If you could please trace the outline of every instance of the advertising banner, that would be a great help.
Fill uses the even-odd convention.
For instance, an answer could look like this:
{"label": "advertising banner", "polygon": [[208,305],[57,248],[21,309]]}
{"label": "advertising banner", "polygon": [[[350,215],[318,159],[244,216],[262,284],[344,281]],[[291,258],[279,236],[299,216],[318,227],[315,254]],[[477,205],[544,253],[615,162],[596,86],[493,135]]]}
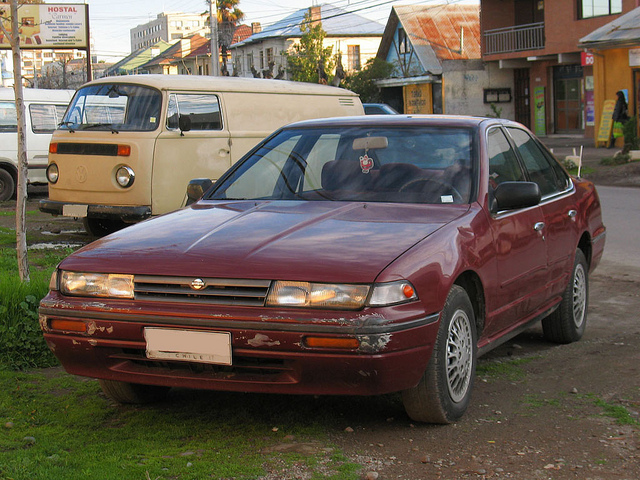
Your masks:
{"label": "advertising banner", "polygon": [[[22,4],[18,10],[19,14],[19,36],[21,49],[47,49],[62,48],[84,49],[88,48],[86,4]],[[7,5],[0,15],[0,20],[7,31],[11,31],[10,10]],[[9,38],[4,36],[0,29],[0,49],[11,49]]]}
{"label": "advertising banner", "polygon": [[534,104],[535,108],[534,115],[535,120],[534,129],[534,133],[539,136],[543,136],[546,135],[546,116],[545,93],[545,87],[541,86],[534,87]]}

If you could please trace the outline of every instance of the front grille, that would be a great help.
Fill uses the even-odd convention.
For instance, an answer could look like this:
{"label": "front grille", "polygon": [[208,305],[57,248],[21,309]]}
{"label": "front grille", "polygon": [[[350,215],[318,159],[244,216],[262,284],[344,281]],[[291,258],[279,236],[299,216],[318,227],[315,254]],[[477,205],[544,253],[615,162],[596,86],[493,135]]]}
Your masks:
{"label": "front grille", "polygon": [[118,150],[118,144],[95,144],[73,143],[59,143],[57,149],[57,154],[80,155],[89,155],[112,156],[117,156]]}
{"label": "front grille", "polygon": [[[218,305],[247,306],[263,306],[271,283],[269,280],[254,280],[183,277],[151,276],[136,275],[134,282],[135,299],[167,302],[188,303],[197,303]],[[196,280],[201,281],[205,285],[200,289],[192,289],[192,283]]]}

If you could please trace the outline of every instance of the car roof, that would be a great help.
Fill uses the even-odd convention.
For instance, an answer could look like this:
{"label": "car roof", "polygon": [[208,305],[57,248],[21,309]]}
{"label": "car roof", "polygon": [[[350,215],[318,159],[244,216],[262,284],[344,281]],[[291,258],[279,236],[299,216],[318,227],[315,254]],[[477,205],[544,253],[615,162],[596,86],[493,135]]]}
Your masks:
{"label": "car roof", "polygon": [[483,124],[487,126],[491,124],[520,125],[510,120],[482,117],[455,115],[400,115],[364,116],[339,117],[308,120],[293,123],[286,126],[285,128],[318,128],[370,126],[410,127],[417,126],[442,127],[454,127],[475,128]]}

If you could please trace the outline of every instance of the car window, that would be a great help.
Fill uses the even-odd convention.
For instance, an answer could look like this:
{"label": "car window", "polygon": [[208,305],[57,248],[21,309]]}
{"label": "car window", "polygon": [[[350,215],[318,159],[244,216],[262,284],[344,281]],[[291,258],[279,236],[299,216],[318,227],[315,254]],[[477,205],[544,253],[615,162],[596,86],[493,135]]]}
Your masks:
{"label": "car window", "polygon": [[31,128],[34,133],[52,133],[57,127],[60,122],[61,122],[66,109],[66,105],[36,104],[29,104],[29,110],[31,121]]}
{"label": "car window", "polygon": [[524,173],[510,144],[505,134],[501,128],[494,128],[489,131],[487,139],[489,159],[489,179],[491,186],[495,188],[499,184],[506,181],[524,181],[525,177]]}
{"label": "car window", "polygon": [[0,102],[0,132],[17,132],[17,114],[14,102]]}
{"label": "car window", "polygon": [[474,164],[475,148],[473,140],[475,131],[469,128],[401,127],[362,127],[285,129],[270,139],[254,153],[211,193],[214,199],[288,199],[423,203],[468,203],[475,190],[474,172],[478,170]]}
{"label": "car window", "polygon": [[179,125],[178,121],[180,115],[189,117],[190,125],[191,130],[222,130],[222,123],[219,100],[216,95],[208,94],[170,94],[167,115],[167,128],[172,129],[178,129]]}
{"label": "car window", "polygon": [[528,173],[530,180],[538,184],[542,196],[547,196],[556,193],[565,189],[567,184],[565,177],[559,178],[550,160],[544,155],[542,150],[530,135],[524,130],[517,128],[509,127],[508,131],[513,139],[524,163],[526,169]]}

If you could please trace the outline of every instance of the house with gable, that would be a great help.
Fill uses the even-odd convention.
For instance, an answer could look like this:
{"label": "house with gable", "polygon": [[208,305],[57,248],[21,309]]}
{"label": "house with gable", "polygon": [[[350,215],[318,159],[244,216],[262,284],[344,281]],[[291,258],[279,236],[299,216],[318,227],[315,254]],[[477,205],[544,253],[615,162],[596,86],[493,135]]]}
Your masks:
{"label": "house with gable", "polygon": [[177,42],[154,58],[138,67],[139,73],[154,74],[194,74],[198,72],[189,71],[189,67],[184,61],[185,58],[209,41],[210,40],[198,34],[179,39]]}
{"label": "house with gable", "polygon": [[502,84],[498,67],[489,72],[481,58],[479,9],[478,5],[465,5],[449,4],[429,5],[393,6],[376,56],[394,65],[392,77],[378,81],[384,101],[400,112],[411,114],[429,114],[433,113],[487,115],[492,113],[491,104],[499,98],[485,96],[485,90]]}
{"label": "house with gable", "polygon": [[126,57],[114,64],[112,66],[105,70],[104,76],[126,75],[139,73],[139,67],[161,54],[173,45],[172,43],[161,40],[152,46],[140,48]]}
{"label": "house with gable", "polygon": [[358,70],[371,58],[375,57],[384,29],[383,25],[330,4],[325,4],[299,10],[277,22],[264,28],[257,22],[252,24],[252,36],[231,46],[233,61],[233,75],[248,77],[271,77],[288,79],[287,68],[287,60],[285,54],[295,43],[299,43],[303,33],[300,29],[306,14],[310,13],[312,22],[319,21],[326,34],[323,45],[326,47],[331,46],[333,55],[340,54],[343,67],[346,72]]}

